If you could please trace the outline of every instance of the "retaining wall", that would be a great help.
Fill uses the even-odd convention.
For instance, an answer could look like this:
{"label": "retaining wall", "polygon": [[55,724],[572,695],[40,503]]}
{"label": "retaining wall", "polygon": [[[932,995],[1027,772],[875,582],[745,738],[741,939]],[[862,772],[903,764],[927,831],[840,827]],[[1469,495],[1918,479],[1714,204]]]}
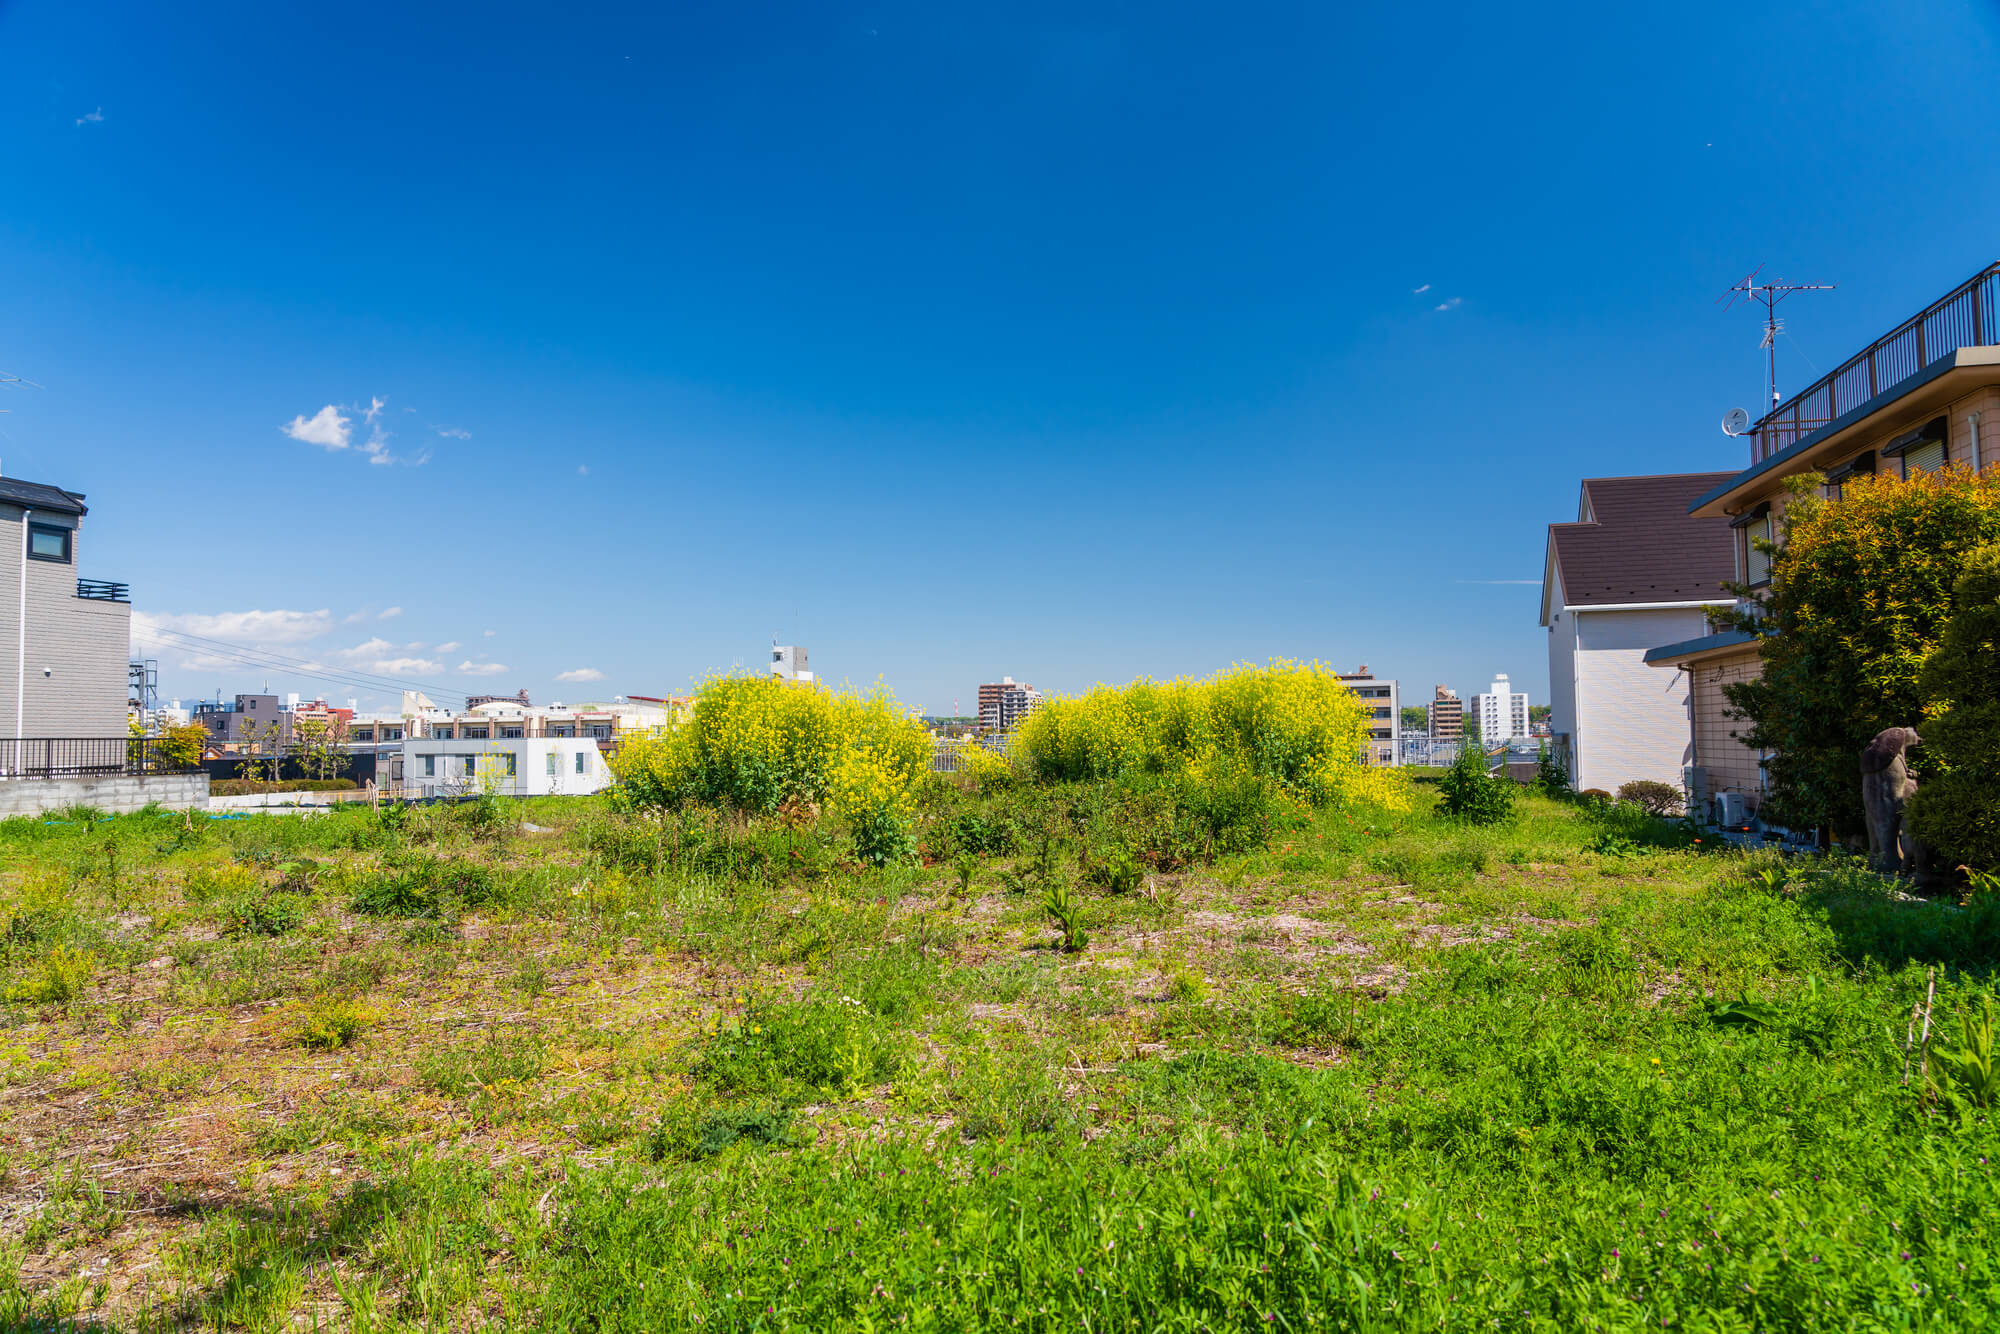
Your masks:
{"label": "retaining wall", "polygon": [[179,774],[88,776],[46,778],[11,778],[0,780],[0,817],[40,814],[76,805],[89,806],[110,814],[128,813],[152,804],[172,809],[205,808],[208,804],[208,775],[201,773]]}

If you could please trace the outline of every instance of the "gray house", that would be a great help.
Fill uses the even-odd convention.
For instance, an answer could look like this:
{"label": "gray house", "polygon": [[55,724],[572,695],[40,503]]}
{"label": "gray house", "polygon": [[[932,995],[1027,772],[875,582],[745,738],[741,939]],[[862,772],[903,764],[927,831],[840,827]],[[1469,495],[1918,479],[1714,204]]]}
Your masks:
{"label": "gray house", "polygon": [[80,523],[87,512],[82,495],[48,485],[0,477],[0,752],[12,738],[122,738],[126,733],[131,608],[126,584],[79,578]]}

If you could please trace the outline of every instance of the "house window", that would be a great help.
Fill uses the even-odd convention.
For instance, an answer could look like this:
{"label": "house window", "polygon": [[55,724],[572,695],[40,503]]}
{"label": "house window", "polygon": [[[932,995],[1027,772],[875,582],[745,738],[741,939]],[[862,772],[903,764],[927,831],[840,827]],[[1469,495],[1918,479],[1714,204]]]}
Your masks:
{"label": "house window", "polygon": [[476,767],[477,759],[475,755],[468,754],[460,757],[463,761],[463,773],[469,777],[476,776]]}
{"label": "house window", "polygon": [[1769,503],[1764,503],[1732,521],[1732,525],[1740,534],[1741,550],[1746,585],[1757,585],[1767,582],[1770,576],[1770,555],[1757,547],[1759,542],[1770,542],[1775,539]]}
{"label": "house window", "polygon": [[358,742],[372,742],[374,739],[374,734],[372,730],[368,729],[357,729],[353,735],[353,739]]}
{"label": "house window", "polygon": [[71,533],[69,529],[48,525],[29,523],[29,555],[31,559],[64,563],[71,562]]}
{"label": "house window", "polygon": [[384,740],[402,740],[404,736],[403,729],[399,728],[385,728],[382,734]]}
{"label": "house window", "polygon": [[512,751],[504,753],[500,758],[504,761],[503,772],[505,776],[511,778],[517,775],[517,756]]}
{"label": "house window", "polygon": [[1925,472],[1936,470],[1943,467],[1945,462],[1945,445],[1943,440],[1928,440],[1903,453],[1904,474],[1906,478]]}
{"label": "house window", "polygon": [[465,739],[487,739],[489,728],[482,726],[477,727],[465,727],[462,734]]}
{"label": "house window", "polygon": [[426,777],[436,777],[436,763],[437,755],[427,754],[422,757],[422,774]]}
{"label": "house window", "polygon": [[558,772],[559,757],[553,750],[545,754],[545,776],[552,778],[556,777]]}
{"label": "house window", "polygon": [[504,739],[518,739],[523,737],[523,728],[519,726],[502,726],[499,736]]}
{"label": "house window", "polygon": [[574,758],[575,772],[580,775],[586,773],[586,757],[584,751],[577,751]]}

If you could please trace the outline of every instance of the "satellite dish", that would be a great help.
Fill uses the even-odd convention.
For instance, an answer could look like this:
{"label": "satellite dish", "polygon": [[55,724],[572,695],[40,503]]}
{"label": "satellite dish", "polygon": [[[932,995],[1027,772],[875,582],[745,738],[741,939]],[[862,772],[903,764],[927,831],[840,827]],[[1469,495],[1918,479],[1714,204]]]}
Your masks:
{"label": "satellite dish", "polygon": [[1726,435],[1739,436],[1745,433],[1751,424],[1748,412],[1740,407],[1730,410],[1722,420],[1721,428]]}

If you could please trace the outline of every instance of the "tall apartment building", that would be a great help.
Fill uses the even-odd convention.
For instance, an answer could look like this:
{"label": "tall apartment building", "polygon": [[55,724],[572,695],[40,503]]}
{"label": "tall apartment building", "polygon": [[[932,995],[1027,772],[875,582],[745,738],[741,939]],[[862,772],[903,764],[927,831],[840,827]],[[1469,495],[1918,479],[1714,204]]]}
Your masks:
{"label": "tall apartment building", "polygon": [[131,607],[126,584],[77,577],[81,521],[87,512],[83,496],[54,486],[0,478],[0,734],[32,738],[112,738],[126,735]]}
{"label": "tall apartment building", "polygon": [[1353,674],[1340,674],[1339,678],[1364,705],[1368,712],[1368,737],[1364,750],[1364,761],[1371,766],[1394,765],[1399,762],[1396,738],[1400,723],[1400,695],[1398,681],[1375,678],[1364,663]]}
{"label": "tall apartment building", "polygon": [[981,730],[1008,732],[1042,700],[1042,694],[1029,684],[1016,682],[1007,675],[999,683],[983,683],[978,688],[978,717]]}
{"label": "tall apartment building", "polygon": [[1489,745],[1529,735],[1527,694],[1513,691],[1507,675],[1497,674],[1488,691],[1473,697],[1470,703],[1479,729],[1482,744]]}
{"label": "tall apartment building", "polygon": [[808,668],[808,649],[803,646],[781,646],[773,642],[771,653],[771,673],[774,678],[787,683],[798,684],[810,684],[814,679],[813,674]]}
{"label": "tall apartment building", "polygon": [[1430,740],[1456,742],[1462,740],[1464,705],[1456,692],[1443,685],[1437,685],[1428,712],[1428,734]]}

